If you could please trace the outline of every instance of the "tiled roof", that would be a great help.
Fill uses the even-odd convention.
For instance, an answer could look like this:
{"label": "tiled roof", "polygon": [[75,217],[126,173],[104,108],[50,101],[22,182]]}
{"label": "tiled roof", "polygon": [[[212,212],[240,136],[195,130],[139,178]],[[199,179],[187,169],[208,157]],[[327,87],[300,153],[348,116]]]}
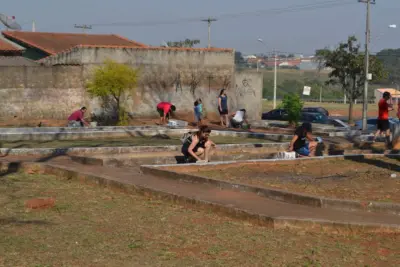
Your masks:
{"label": "tiled roof", "polygon": [[0,66],[38,66],[39,64],[34,61],[33,61],[21,56],[0,56]]}
{"label": "tiled roof", "polygon": [[100,45],[122,47],[148,47],[145,45],[114,34],[87,34],[65,33],[28,32],[16,31],[5,31],[2,35],[12,40],[21,42],[25,45],[37,48],[45,52],[50,55],[53,55],[79,45]]}
{"label": "tiled roof", "polygon": [[24,50],[19,47],[20,46],[14,45],[10,42],[11,41],[6,40],[2,37],[0,35],[0,51],[13,52],[18,52]]}

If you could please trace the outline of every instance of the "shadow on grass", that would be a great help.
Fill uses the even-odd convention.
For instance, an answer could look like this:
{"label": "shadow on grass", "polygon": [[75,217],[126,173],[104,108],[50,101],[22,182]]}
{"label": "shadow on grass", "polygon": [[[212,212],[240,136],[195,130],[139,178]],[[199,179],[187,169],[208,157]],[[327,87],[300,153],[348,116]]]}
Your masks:
{"label": "shadow on grass", "polygon": [[0,224],[1,226],[10,225],[53,225],[54,223],[42,220],[19,220],[13,217],[8,217],[10,218],[0,218]]}

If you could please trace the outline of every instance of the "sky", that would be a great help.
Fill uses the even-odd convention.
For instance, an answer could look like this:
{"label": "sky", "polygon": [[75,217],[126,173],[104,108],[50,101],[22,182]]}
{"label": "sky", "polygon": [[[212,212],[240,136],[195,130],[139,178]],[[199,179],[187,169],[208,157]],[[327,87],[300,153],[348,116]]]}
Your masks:
{"label": "sky", "polygon": [[[356,0],[336,0],[336,7],[316,8],[315,3],[325,7],[330,0],[204,0],[199,1],[189,0],[72,0],[65,1],[43,0],[36,1],[28,0],[4,1],[1,2],[0,12],[15,17],[25,30],[30,31],[32,19],[36,21],[36,30],[47,32],[82,32],[74,28],[74,24],[85,24],[94,25],[89,33],[115,33],[136,41],[156,46],[160,45],[163,41],[175,41],[188,39],[201,39],[200,47],[207,46],[208,34],[207,23],[199,21],[201,18],[214,17],[220,19],[211,26],[211,46],[233,48],[245,54],[260,53],[267,53],[275,49],[283,52],[310,55],[317,49],[328,47],[332,48],[340,42],[346,40],[349,35],[355,35],[364,44],[366,6]],[[377,52],[385,48],[400,48],[400,0],[376,0],[376,5],[371,6],[371,52]],[[388,28],[389,24],[398,24],[397,29]],[[121,22],[128,25],[103,25]],[[175,23],[162,24],[166,21],[175,21]],[[262,38],[265,45],[256,40]],[[235,16],[226,16],[226,14],[235,14]],[[282,12],[275,11],[280,8]]]}

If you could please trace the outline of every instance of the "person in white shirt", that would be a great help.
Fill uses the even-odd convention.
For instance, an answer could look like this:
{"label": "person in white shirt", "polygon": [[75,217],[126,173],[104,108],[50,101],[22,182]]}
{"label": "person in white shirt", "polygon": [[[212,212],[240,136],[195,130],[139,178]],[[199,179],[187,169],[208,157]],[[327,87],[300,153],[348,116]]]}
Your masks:
{"label": "person in white shirt", "polygon": [[246,110],[244,109],[240,109],[231,115],[232,117],[231,122],[231,126],[234,128],[240,128],[244,125],[242,124],[245,123],[248,125],[247,117],[246,114]]}

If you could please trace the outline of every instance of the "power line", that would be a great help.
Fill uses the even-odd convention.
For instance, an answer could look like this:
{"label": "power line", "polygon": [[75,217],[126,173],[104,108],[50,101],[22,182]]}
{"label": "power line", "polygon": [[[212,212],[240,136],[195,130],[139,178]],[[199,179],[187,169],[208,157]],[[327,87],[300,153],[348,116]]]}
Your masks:
{"label": "power line", "polygon": [[[272,16],[287,13],[305,11],[309,11],[321,9],[337,7],[347,5],[354,5],[355,1],[353,0],[330,0],[311,4],[295,5],[283,8],[263,9],[265,10],[252,11],[233,13],[221,14],[218,16],[211,16],[219,20],[228,19],[234,19],[243,16],[255,16],[268,15]],[[172,20],[149,21],[135,22],[125,22],[103,23],[96,23],[90,25],[97,27],[124,26],[135,27],[154,26],[167,25],[171,25],[185,23],[190,23],[199,22],[208,18],[200,17],[196,17],[192,18],[184,18]]]}

